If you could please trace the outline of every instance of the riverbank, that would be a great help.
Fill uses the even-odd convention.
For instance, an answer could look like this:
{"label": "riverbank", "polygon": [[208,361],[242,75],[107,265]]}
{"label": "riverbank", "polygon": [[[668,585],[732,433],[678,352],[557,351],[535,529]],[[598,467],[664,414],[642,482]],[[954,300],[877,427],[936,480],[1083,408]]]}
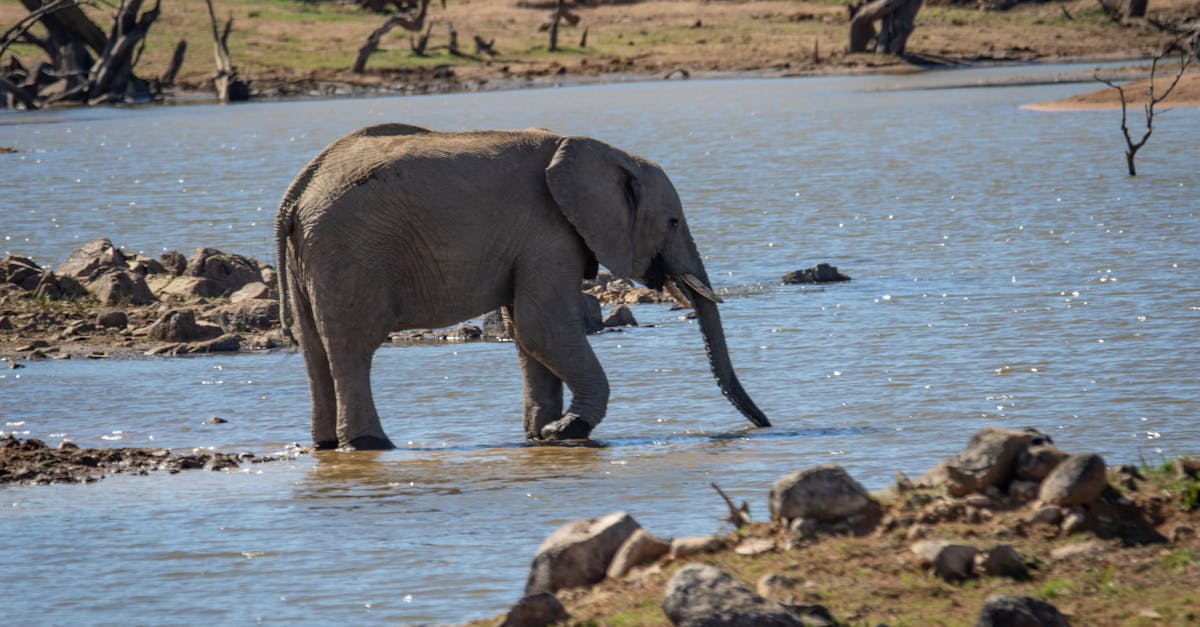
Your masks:
{"label": "riverbank", "polygon": [[[477,0],[431,5],[427,21],[431,28],[426,52],[418,57],[410,48],[410,37],[398,28],[387,34],[361,74],[349,71],[359,47],[385,18],[342,3],[283,2],[266,0],[227,0],[218,4],[218,13],[234,17],[228,45],[241,77],[249,81],[253,96],[258,99],[505,89],[562,83],[672,77],[681,78],[737,73],[768,76],[916,71],[923,68],[1040,61],[1137,59],[1152,56],[1168,38],[1154,23],[1174,23],[1200,13],[1195,0],[1166,0],[1150,4],[1146,20],[1112,21],[1093,0],[1018,4],[1006,10],[979,10],[976,5],[926,4],[918,16],[906,57],[844,53],[849,33],[847,9],[840,3],[771,0],[731,3],[673,0],[590,4],[572,9],[580,22],[560,29],[558,51],[548,51],[549,35],[543,29],[554,3]],[[206,97],[211,91],[212,59],[206,52],[212,36],[204,3],[167,4],[151,29],[138,69],[148,79],[166,70],[177,40],[188,40],[190,48],[176,80],[176,98]],[[0,5],[0,23],[14,23],[26,14],[19,4]],[[35,65],[39,52],[25,44],[10,50],[28,66]],[[476,49],[471,42],[477,37],[492,44],[493,55]],[[451,31],[458,42],[457,52],[450,51]],[[100,22],[105,11],[87,8]]]}
{"label": "riverbank", "polygon": [[[1065,452],[1038,431],[984,428],[958,453],[912,481],[898,472],[895,485],[870,495],[840,467],[828,464],[785,475],[763,489],[764,502],[722,505],[719,493],[712,493],[713,513],[727,510],[735,531],[712,537],[663,539],[622,513],[567,524],[547,538],[533,559],[525,597],[505,616],[468,625],[570,624],[575,625],[765,624],[782,625],[1013,625],[1106,625],[1195,624],[1200,600],[1193,583],[1200,572],[1200,458],[1106,467],[1100,455]],[[1037,614],[1036,622],[1019,622],[1021,613]]]}

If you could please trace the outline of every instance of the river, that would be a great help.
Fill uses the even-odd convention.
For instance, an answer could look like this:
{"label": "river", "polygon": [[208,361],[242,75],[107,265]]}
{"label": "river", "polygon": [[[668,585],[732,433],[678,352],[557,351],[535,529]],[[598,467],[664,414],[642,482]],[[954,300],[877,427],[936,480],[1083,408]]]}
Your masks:
{"label": "river", "polygon": [[[722,312],[732,357],[743,384],[776,426],[756,432],[721,396],[710,376],[697,326],[662,305],[636,306],[640,326],[590,339],[613,384],[613,399],[591,447],[531,446],[522,442],[520,379],[513,346],[493,343],[383,347],[374,363],[375,399],[397,450],[383,453],[326,453],[229,472],[116,476],[95,484],[0,488],[1,611],[10,624],[450,622],[499,614],[519,598],[533,553],[544,537],[565,521],[626,509],[647,529],[667,537],[719,531],[725,507],[708,483],[715,482],[763,520],[768,485],[781,474],[827,462],[840,463],[871,490],[885,486],[898,469],[914,476],[960,448],[982,426],[1038,427],[1068,451],[1101,453],[1111,463],[1151,463],[1200,451],[1200,385],[1193,369],[1200,352],[1200,178],[1195,171],[1200,109],[1178,109],[1159,117],[1133,178],[1126,175],[1118,112],[1035,112],[1018,106],[1093,89],[1095,83],[988,87],[978,85],[1079,69],[1044,66],[882,76],[633,83],[494,93],[248,104],[0,113],[0,144],[18,151],[0,155],[0,253],[25,254],[53,267],[79,245],[100,236],[146,254],[208,246],[270,260],[274,207],[293,176],[323,146],[356,127],[388,120],[442,129],[547,127],[564,134],[590,135],[656,160],[674,179],[713,281],[727,297]],[[300,355],[278,352],[203,357],[44,361],[0,373],[0,431],[87,446],[211,447],[269,453],[307,438],[308,389]],[[819,262],[833,263],[854,281],[818,287],[780,286],[781,274]]]}

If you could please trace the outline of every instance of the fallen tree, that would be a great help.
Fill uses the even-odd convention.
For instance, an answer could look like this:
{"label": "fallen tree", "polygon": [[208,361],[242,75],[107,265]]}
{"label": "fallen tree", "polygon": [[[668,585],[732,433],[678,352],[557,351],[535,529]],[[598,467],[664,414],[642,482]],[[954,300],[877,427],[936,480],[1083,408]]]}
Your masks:
{"label": "fallen tree", "polygon": [[[0,76],[0,91],[5,92],[8,106],[18,105],[33,109],[64,102],[93,105],[110,102],[150,102],[162,94],[159,80],[148,81],[136,75],[134,70],[145,44],[146,35],[160,13],[160,0],[156,0],[152,8],[142,11],[143,0],[122,0],[116,10],[107,34],[83,11],[82,6],[93,4],[84,0],[20,0],[31,14],[9,29],[0,40],[0,56],[16,42],[32,44],[48,57],[29,69],[13,55]],[[45,34],[34,34],[33,28],[40,25]]]}
{"label": "fallen tree", "polygon": [[[871,50],[898,55],[904,55],[907,40],[915,29],[915,18],[921,7],[923,0],[875,0],[865,5],[850,5],[851,14],[848,52],[866,52]],[[880,28],[877,33],[874,26],[875,21],[880,21]]]}

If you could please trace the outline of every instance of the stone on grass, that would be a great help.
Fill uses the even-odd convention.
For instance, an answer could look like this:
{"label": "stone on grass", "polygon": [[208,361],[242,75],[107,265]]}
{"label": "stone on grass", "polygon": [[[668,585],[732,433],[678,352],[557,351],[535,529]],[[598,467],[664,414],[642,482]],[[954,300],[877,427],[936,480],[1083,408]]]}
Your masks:
{"label": "stone on grass", "polygon": [[944,540],[923,540],[911,546],[911,551],[919,557],[922,565],[931,567],[938,576],[948,581],[961,581],[974,576],[974,567],[977,551],[973,546],[952,543]]}
{"label": "stone on grass", "polygon": [[810,518],[824,522],[840,521],[861,512],[873,504],[873,500],[861,484],[848,475],[842,467],[832,464],[824,464],[819,466],[785,475],[774,482],[769,495],[769,509],[772,520]]}
{"label": "stone on grass", "polygon": [[1020,581],[1029,579],[1029,573],[1018,552],[1009,544],[1000,544],[984,552],[979,553],[975,558],[975,567],[978,572],[993,576],[1007,577]]}
{"label": "stone on grass", "polygon": [[1025,481],[1040,482],[1060,463],[1067,458],[1069,454],[1049,444],[1026,447],[1019,455],[1016,470],[1016,477]]}
{"label": "stone on grass", "polygon": [[619,578],[625,575],[633,568],[650,562],[668,553],[671,546],[670,541],[655,535],[643,529],[637,529],[621,546],[613,558],[607,571],[607,576],[611,578]]}
{"label": "stone on grass", "polygon": [[1080,454],[1068,456],[1043,480],[1039,493],[1039,500],[1048,503],[1067,506],[1074,505],[1089,505],[1097,499],[1107,486],[1106,465],[1102,457],[1095,454]]}
{"label": "stone on grass", "polygon": [[1051,604],[1028,597],[996,594],[986,599],[974,627],[1067,627],[1069,624],[1065,617]]}
{"label": "stone on grass", "polygon": [[1026,447],[1050,443],[1050,437],[1034,429],[1017,430],[985,427],[974,435],[965,449],[953,457],[938,464],[924,474],[918,481],[918,485],[926,487],[944,487],[951,496],[959,497],[976,492],[984,492],[991,486],[1005,488],[1015,475],[1017,458]]}
{"label": "stone on grass", "polygon": [[725,547],[725,539],[718,536],[697,536],[695,537],[675,538],[671,540],[670,549],[669,553],[672,558],[676,559],[697,554],[714,552]]}
{"label": "stone on grass", "polygon": [[661,608],[674,625],[682,627],[722,627],[734,625],[752,625],[760,627],[802,627],[803,623],[777,603],[764,599],[747,586],[716,567],[703,564],[687,564],[670,579]]}
{"label": "stone on grass", "polygon": [[511,608],[499,627],[543,627],[566,621],[570,616],[560,601],[552,593],[545,592],[525,596]]}
{"label": "stone on grass", "polygon": [[631,516],[624,512],[618,512],[599,518],[580,520],[565,524],[546,538],[536,553],[532,563],[525,590],[526,595],[587,585],[603,580],[612,561],[618,550],[640,526]]}

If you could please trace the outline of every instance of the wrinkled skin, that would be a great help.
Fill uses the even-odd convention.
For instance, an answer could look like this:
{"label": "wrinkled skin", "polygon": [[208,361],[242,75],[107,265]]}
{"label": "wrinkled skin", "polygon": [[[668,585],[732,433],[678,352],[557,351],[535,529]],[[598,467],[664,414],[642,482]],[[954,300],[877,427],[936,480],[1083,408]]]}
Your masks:
{"label": "wrinkled skin", "polygon": [[[312,403],[312,435],[315,446],[361,449],[390,448],[372,399],[369,376],[373,352],[393,330],[444,327],[502,306],[516,344],[524,381],[524,429],[530,440],[586,439],[605,414],[610,385],[581,328],[580,280],[594,275],[599,261],[617,276],[633,278],[655,289],[668,288],[695,304],[714,373],[726,397],[757,426],[770,424],[738,383],[731,367],[711,286],[689,232],[676,191],[659,166],[592,139],[560,136],[544,130],[439,133],[401,124],[384,124],[359,130],[331,144],[302,171],[285,196],[275,219],[282,314],[286,333],[294,328],[308,370]],[[572,392],[571,404],[564,411],[563,384]],[[294,313],[294,327],[288,327],[288,306]]]}

